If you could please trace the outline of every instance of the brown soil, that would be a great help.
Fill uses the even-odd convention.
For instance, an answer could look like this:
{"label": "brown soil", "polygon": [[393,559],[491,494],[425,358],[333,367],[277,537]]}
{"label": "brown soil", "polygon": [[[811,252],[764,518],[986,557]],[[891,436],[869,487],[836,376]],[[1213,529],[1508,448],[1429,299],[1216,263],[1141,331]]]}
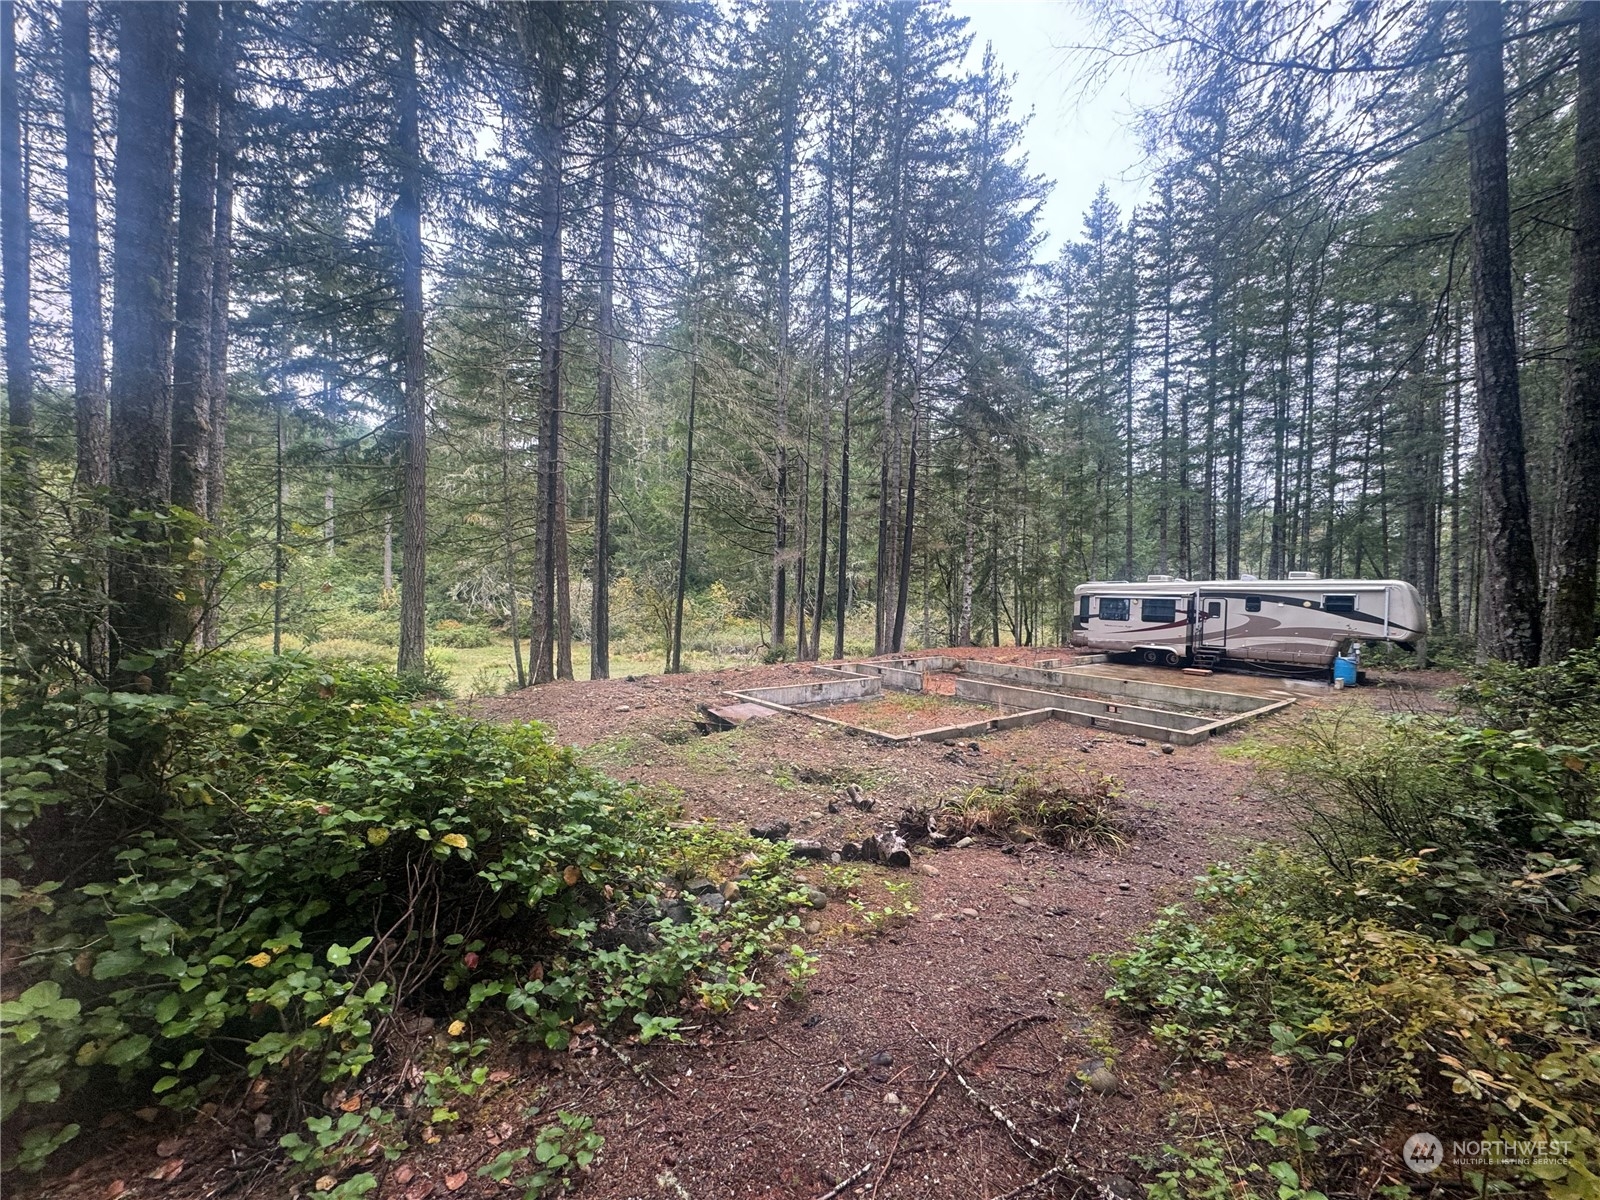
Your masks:
{"label": "brown soil", "polygon": [[[417,1146],[383,1173],[381,1197],[517,1196],[475,1173],[502,1150],[527,1145],[559,1109],[591,1114],[606,1146],[577,1193],[588,1200],[816,1199],[865,1165],[872,1168],[847,1195],[862,1196],[899,1140],[879,1197],[996,1198],[1034,1177],[1043,1168],[951,1078],[907,1129],[942,1064],[932,1047],[961,1055],[1024,1015],[1042,1018],[1008,1030],[962,1067],[975,1088],[1053,1154],[1129,1197],[1144,1170],[1136,1161],[1197,1123],[1249,1133],[1254,1108],[1288,1104],[1288,1078],[1257,1060],[1201,1071],[1178,1065],[1102,999],[1108,976],[1100,957],[1121,948],[1162,906],[1185,896],[1208,863],[1287,833],[1281,807],[1252,788],[1253,768],[1228,748],[1295,717],[1300,705],[1262,725],[1171,753],[1056,721],[947,745],[889,745],[782,713],[709,738],[693,732],[697,709],[724,690],[805,679],[805,667],[786,665],[700,675],[551,684],[475,704],[489,720],[540,720],[610,774],[680,794],[686,813],[736,825],[782,816],[802,835],[834,843],[881,828],[905,805],[927,806],[1023,771],[1105,771],[1121,781],[1116,813],[1132,837],[1119,854],[986,844],[919,854],[910,873],[916,915],[877,934],[863,930],[838,869],[813,868],[809,878],[836,891],[811,942],[821,968],[798,1002],[779,983],[761,1003],[692,1030],[685,1044],[625,1048],[655,1081],[645,1081],[592,1038],[559,1055],[508,1045],[495,1049],[491,1090],[438,1144]],[[128,1117],[124,1141],[44,1190],[57,1197],[279,1196],[311,1188],[271,1169],[277,1130],[256,1138],[251,1113],[231,1102],[175,1131]],[[1292,689],[1303,704],[1430,705],[1435,681],[1409,677],[1406,689]],[[877,802],[877,812],[826,811],[843,786],[855,781]],[[887,900],[882,869],[865,867],[853,890],[868,907]],[[1109,1054],[1116,1084],[1107,1095],[1084,1086],[1079,1073]],[[951,651],[1028,662],[1071,652]],[[178,1158],[184,1162],[170,1183],[150,1177]]]}

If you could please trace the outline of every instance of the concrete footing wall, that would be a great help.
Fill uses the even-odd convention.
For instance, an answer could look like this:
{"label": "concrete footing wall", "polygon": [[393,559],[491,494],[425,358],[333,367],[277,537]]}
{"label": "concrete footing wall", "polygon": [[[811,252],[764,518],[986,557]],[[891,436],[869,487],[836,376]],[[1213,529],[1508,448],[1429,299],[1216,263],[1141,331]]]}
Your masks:
{"label": "concrete footing wall", "polygon": [[784,707],[850,702],[882,696],[882,680],[872,676],[854,676],[841,679],[782,686],[751,688],[735,694],[743,698]]}

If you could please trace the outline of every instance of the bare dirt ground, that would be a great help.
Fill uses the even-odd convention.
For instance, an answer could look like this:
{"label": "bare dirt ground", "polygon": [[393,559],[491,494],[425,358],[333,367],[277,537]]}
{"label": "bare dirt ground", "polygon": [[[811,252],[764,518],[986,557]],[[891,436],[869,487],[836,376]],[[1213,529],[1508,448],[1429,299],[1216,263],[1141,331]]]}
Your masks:
{"label": "bare dirt ground", "polygon": [[[1163,906],[1185,897],[1207,864],[1290,832],[1238,747],[1315,707],[1349,703],[1405,708],[1428,706],[1442,678],[1410,674],[1353,693],[1229,675],[1205,682],[1235,690],[1289,690],[1301,703],[1263,724],[1174,753],[1057,721],[951,744],[889,746],[794,716],[780,715],[708,737],[693,730],[698,707],[728,689],[800,680],[807,668],[783,665],[685,676],[556,683],[475,704],[480,715],[496,721],[540,720],[605,772],[679,795],[686,814],[738,826],[783,817],[798,835],[834,843],[884,827],[904,805],[928,806],[1022,772],[1107,772],[1119,781],[1118,815],[1131,836],[1121,852],[1074,853],[994,842],[918,854],[911,872],[813,867],[807,878],[833,894],[807,939],[821,968],[799,1001],[777,984],[763,1002],[692,1030],[684,1045],[628,1048],[645,1079],[591,1038],[560,1055],[511,1045],[495,1050],[490,1089],[441,1142],[413,1149],[383,1173],[378,1196],[411,1199],[516,1195],[475,1172],[502,1150],[527,1145],[559,1109],[591,1114],[606,1146],[577,1191],[585,1200],[815,1200],[865,1168],[847,1194],[876,1197],[993,1198],[1011,1194],[1058,1159],[1117,1195],[1140,1196],[1141,1162],[1181,1133],[1253,1128],[1252,1110],[1292,1104],[1287,1078],[1259,1059],[1202,1071],[1178,1065],[1102,998],[1108,979],[1101,956],[1119,949]],[[222,1104],[181,1130],[129,1119],[125,1142],[45,1189],[59,1197],[311,1195],[310,1184],[267,1171],[278,1130],[256,1137],[247,1108]],[[910,881],[916,915],[879,932],[865,931],[851,893],[869,908],[889,899],[884,880]],[[1017,1126],[1014,1134],[944,1072],[940,1052],[962,1056],[961,1075]],[[872,814],[828,803],[855,782],[878,804]],[[1070,650],[950,651],[1029,663]],[[1027,1195],[1072,1194],[1071,1181],[1051,1180]],[[169,1182],[151,1178],[176,1158],[184,1161]]]}

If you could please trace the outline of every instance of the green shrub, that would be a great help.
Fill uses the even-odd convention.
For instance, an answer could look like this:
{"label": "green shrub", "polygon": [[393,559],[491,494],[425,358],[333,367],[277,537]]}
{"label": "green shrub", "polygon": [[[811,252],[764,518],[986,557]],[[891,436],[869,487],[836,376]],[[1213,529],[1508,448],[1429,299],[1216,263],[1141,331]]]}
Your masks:
{"label": "green shrub", "polygon": [[1576,655],[1558,668],[1495,671],[1479,680],[1472,704],[1499,727],[1442,718],[1365,719],[1346,714],[1307,721],[1270,754],[1268,785],[1291,803],[1308,838],[1309,849],[1260,853],[1239,867],[1214,867],[1190,906],[1167,909],[1126,954],[1113,957],[1111,996],[1145,1015],[1158,1039],[1198,1058],[1218,1058],[1228,1047],[1254,1042],[1315,1071],[1336,1068],[1367,1092],[1433,1100],[1444,1094],[1492,1137],[1560,1144],[1552,1161],[1523,1170],[1557,1200],[1600,1195],[1600,825],[1594,818],[1600,782],[1600,751],[1593,739],[1592,659]]}
{"label": "green shrub", "polygon": [[[275,1078],[273,1096],[305,1104],[383,1072],[396,1016],[421,1006],[466,1018],[495,1012],[549,1047],[564,1047],[585,1019],[653,1036],[671,1036],[685,1005],[718,1012],[759,991],[762,956],[795,925],[793,884],[782,848],[723,833],[675,829],[641,797],[585,769],[537,727],[481,725],[446,708],[405,704],[400,684],[378,672],[281,660],[215,661],[177,674],[171,696],[138,697],[165,734],[163,789],[169,801],[153,822],[126,835],[102,866],[68,888],[31,878],[28,858],[8,854],[4,887],[8,936],[22,948],[22,996],[0,1008],[8,1147],[18,1165],[35,1166],[64,1133],[63,1115],[153,1094],[170,1107],[188,1107],[241,1071]],[[409,1108],[318,1113],[285,1146],[312,1167],[352,1171],[369,1143],[399,1145]],[[742,891],[719,918],[698,904],[678,905],[661,884],[679,870],[732,872],[743,864]],[[73,803],[70,787],[48,796],[37,778],[33,809],[8,807],[6,818],[24,838],[49,805]],[[116,695],[85,693],[87,710],[124,702]],[[25,776],[53,776],[45,746]]]}
{"label": "green shrub", "polygon": [[1525,729],[1541,740],[1586,745],[1600,743],[1600,645],[1584,651],[1575,651],[1558,664],[1534,668],[1518,668],[1502,663],[1489,663],[1476,668],[1471,682],[1456,691],[1456,698],[1490,727],[1505,730]]}
{"label": "green shrub", "polygon": [[485,648],[493,644],[493,633],[484,625],[465,625],[459,622],[440,622],[435,628],[433,639],[437,645],[458,649],[470,649]]}
{"label": "green shrub", "polygon": [[306,647],[306,653],[319,660],[340,660],[366,666],[381,666],[393,661],[394,651],[380,644],[349,638],[340,637],[321,640]]}

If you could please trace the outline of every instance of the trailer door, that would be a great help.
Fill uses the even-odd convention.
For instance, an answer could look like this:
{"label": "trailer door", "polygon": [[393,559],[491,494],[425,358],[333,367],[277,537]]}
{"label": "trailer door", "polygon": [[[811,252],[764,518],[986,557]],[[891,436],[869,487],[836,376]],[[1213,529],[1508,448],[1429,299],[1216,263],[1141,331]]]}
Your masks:
{"label": "trailer door", "polygon": [[1226,650],[1229,600],[1225,597],[1201,594],[1198,615],[1199,631],[1196,637],[1196,645],[1202,649]]}

